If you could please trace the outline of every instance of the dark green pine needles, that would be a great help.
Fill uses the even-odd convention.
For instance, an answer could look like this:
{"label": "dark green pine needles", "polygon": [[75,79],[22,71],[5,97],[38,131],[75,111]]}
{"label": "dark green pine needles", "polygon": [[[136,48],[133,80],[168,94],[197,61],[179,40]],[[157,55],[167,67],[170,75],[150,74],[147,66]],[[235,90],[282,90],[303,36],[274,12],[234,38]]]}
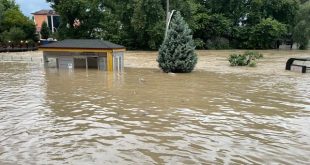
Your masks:
{"label": "dark green pine needles", "polygon": [[184,20],[179,11],[173,17],[166,37],[159,50],[159,54],[157,60],[159,66],[163,71],[167,73],[171,72],[176,73],[189,73],[194,69],[197,62],[197,56],[195,53],[195,46],[194,41],[192,37],[192,32],[189,28],[187,23]]}

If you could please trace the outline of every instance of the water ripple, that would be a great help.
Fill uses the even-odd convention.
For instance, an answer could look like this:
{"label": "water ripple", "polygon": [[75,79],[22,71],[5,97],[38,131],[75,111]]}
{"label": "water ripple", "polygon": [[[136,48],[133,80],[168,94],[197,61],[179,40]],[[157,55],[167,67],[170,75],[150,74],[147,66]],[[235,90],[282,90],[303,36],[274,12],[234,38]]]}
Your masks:
{"label": "water ripple", "polygon": [[191,74],[178,74],[174,76],[164,74],[156,70],[126,69],[126,73],[122,74],[103,73],[96,70],[77,70],[73,72],[48,70],[36,64],[18,63],[1,63],[0,80],[0,164],[176,164],[305,164],[309,163],[310,147],[309,113],[310,107],[309,76],[284,77],[253,76],[218,74],[203,72],[195,72]]}

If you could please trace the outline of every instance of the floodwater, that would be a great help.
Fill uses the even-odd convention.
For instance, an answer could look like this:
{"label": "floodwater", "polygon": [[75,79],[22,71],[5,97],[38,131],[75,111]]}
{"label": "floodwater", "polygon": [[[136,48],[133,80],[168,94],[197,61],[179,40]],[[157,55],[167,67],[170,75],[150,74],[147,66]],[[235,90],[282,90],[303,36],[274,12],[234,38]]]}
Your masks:
{"label": "floodwater", "polygon": [[117,164],[308,164],[310,160],[310,74],[293,74],[286,76],[242,74],[223,74],[201,71],[196,71],[190,74],[165,74],[156,69],[142,69],[126,68],[124,73],[108,73],[92,70],[59,71],[55,69],[44,69],[41,63],[0,62],[0,164]]}

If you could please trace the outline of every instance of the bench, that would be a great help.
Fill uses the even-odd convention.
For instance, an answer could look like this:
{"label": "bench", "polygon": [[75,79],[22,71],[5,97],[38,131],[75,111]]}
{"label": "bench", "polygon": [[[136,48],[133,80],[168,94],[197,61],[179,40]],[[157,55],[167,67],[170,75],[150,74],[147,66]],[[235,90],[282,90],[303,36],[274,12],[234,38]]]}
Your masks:
{"label": "bench", "polygon": [[302,64],[294,64],[294,61],[302,61],[307,62],[305,61],[310,61],[310,58],[291,58],[287,61],[286,66],[286,70],[291,70],[300,71],[302,73],[306,73],[308,69],[309,71],[310,69],[310,67],[306,66],[308,65]]}

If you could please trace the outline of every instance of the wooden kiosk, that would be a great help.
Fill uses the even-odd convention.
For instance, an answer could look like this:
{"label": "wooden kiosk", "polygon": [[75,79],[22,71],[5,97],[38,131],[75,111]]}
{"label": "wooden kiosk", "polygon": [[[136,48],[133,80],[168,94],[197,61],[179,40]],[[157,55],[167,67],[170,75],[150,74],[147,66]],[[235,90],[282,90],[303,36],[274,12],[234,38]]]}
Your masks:
{"label": "wooden kiosk", "polygon": [[62,69],[85,68],[97,68],[98,70],[109,71],[122,71],[124,66],[124,53],[126,50],[125,46],[118,45],[107,41],[94,39],[67,39],[65,40],[56,42],[40,46],[39,49],[43,51],[43,57],[45,66],[48,67],[49,59],[53,58],[56,62],[56,67]]}

